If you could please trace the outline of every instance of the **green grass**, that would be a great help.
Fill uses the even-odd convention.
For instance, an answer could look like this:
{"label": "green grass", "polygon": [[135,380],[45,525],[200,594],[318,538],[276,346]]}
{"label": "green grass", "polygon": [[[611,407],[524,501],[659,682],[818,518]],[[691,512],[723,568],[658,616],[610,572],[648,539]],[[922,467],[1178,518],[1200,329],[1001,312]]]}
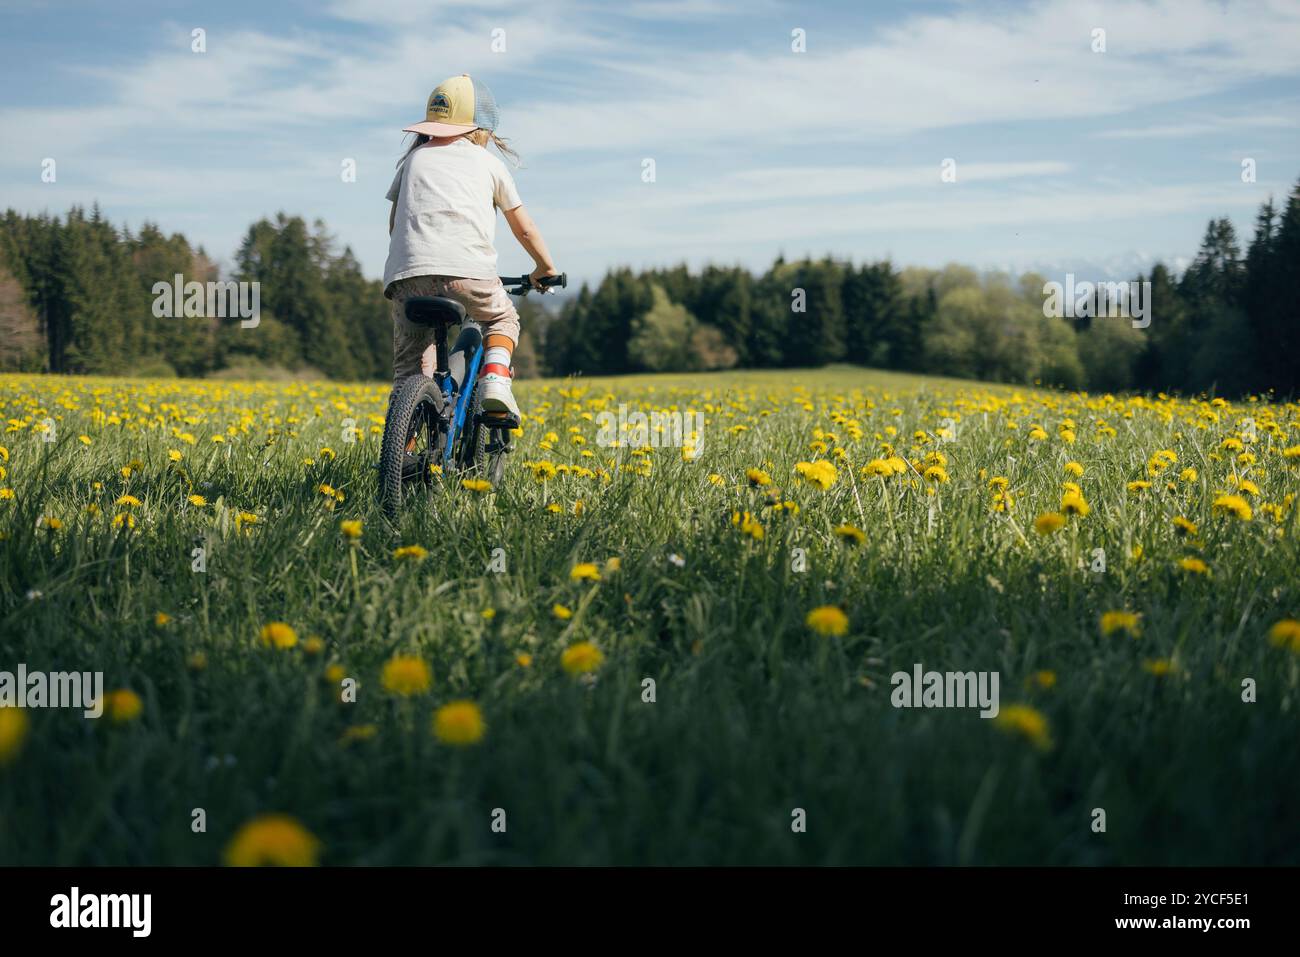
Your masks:
{"label": "green grass", "polygon": [[[616,379],[522,385],[526,429],[498,494],[472,495],[447,478],[390,530],[372,500],[384,387],[0,378],[10,499],[0,503],[0,670],[103,670],[107,686],[137,691],[144,713],[123,725],[68,710],[33,710],[22,747],[0,767],[0,864],[217,864],[238,827],[265,812],[289,813],[322,841],[322,863],[1296,864],[1300,859],[1299,656],[1268,641],[1269,627],[1300,612],[1296,516],[1286,496],[1297,492],[1300,407],[1100,398],[847,370]],[[1028,703],[1047,719],[1053,746],[1046,750],[969,710],[894,709],[889,675],[917,663],[938,671],[999,671],[1002,705]],[[707,422],[695,462],[671,448],[653,450],[650,476],[619,468],[631,450],[597,448],[595,415],[622,402],[697,408]],[[930,495],[910,473],[881,480],[858,471],[881,453],[877,432],[910,459],[941,449],[950,479]],[[429,733],[433,710],[456,698],[477,701],[489,727],[479,745],[453,749]],[[1065,462],[1080,461],[1090,514],[1049,537],[1033,532],[1034,516],[1058,508]],[[810,487],[794,474],[818,428],[833,432],[848,455],[829,491]],[[379,671],[393,654],[417,654],[433,668],[430,693],[402,699],[382,690]],[[263,648],[258,631],[272,620],[325,639],[324,653]],[[1245,477],[1259,486],[1250,522],[1214,514],[1210,503]],[[593,641],[607,656],[592,680],[565,674],[559,656],[574,641]],[[848,634],[823,638],[803,624],[808,610],[829,603],[848,613]],[[522,463],[543,460],[606,470],[609,481],[564,474],[541,484]],[[1142,614],[1141,638],[1099,633],[1100,614],[1122,608]],[[762,467],[799,513],[774,513],[744,474]],[[1144,493],[1126,490],[1160,448],[1179,457]],[[1244,464],[1221,441],[1244,432],[1243,416],[1256,419],[1255,464]],[[597,583],[570,581],[571,566],[619,557],[622,569]],[[1006,475],[1016,502],[1010,517],[992,512],[988,478]],[[360,683],[356,703],[343,703],[324,671],[335,663]],[[765,530],[758,542],[732,524],[734,510],[753,512]],[[831,530],[846,522],[866,531],[861,547],[841,543]],[[207,573],[191,572],[191,548],[208,536]],[[375,724],[374,738],[341,745],[346,727]],[[404,543],[430,549],[422,563],[392,559]],[[338,533],[343,518],[365,523],[356,547]],[[238,531],[227,508],[259,514],[251,531]],[[1189,554],[1209,563],[1208,578],[1176,567]],[[912,440],[956,421],[955,441]],[[1176,514],[1200,525],[1192,540],[1174,534]],[[486,573],[495,548],[505,549],[506,574]],[[360,443],[342,441],[348,418],[366,431]],[[1078,567],[1104,548],[1105,574]],[[32,431],[45,418],[55,420],[55,442]],[[1242,702],[1242,679],[1258,683],[1258,701]],[[1055,687],[1029,686],[1040,670],[1055,672]],[[191,831],[193,809],[206,810],[207,832]],[[806,810],[807,832],[791,831],[793,809]],[[121,512],[137,516],[135,530],[111,527]],[[1058,436],[1064,418],[1076,421],[1073,445]],[[505,809],[507,832],[492,832],[493,809]],[[321,482],[346,496],[329,511]],[[1106,832],[1092,831],[1093,808],[1106,810]],[[1143,668],[1152,659],[1173,663],[1164,677]],[[44,514],[63,520],[57,532],[36,527]],[[657,701],[642,701],[643,679],[654,679]],[[557,602],[577,611],[568,621],[551,615]]]}

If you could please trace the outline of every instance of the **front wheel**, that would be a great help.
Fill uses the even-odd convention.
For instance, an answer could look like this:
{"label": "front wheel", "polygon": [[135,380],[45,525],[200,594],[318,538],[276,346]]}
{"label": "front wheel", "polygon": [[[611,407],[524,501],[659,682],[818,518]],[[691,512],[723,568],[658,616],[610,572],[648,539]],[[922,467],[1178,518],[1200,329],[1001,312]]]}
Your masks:
{"label": "front wheel", "polygon": [[[486,479],[495,489],[504,475],[505,455],[510,449],[510,428],[514,423],[496,416],[484,416],[479,390],[476,382],[468,405],[465,425],[461,436],[458,463],[462,471],[475,478]],[[492,423],[499,419],[503,424],[499,426]]]}
{"label": "front wheel", "polygon": [[431,479],[431,467],[439,463],[446,433],[443,424],[444,399],[434,381],[417,373],[396,384],[391,394],[384,429],[379,467],[379,500],[388,518],[395,518],[405,494],[417,487],[427,486]]}

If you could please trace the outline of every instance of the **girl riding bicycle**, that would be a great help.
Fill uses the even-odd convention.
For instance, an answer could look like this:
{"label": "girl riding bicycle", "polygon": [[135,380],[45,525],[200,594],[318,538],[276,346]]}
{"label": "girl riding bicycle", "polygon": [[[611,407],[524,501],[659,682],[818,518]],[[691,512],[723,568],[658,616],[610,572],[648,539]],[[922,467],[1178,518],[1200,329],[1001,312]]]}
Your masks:
{"label": "girl riding bicycle", "polygon": [[419,372],[431,378],[436,364],[431,330],[406,319],[403,303],[414,296],[440,296],[456,300],[483,329],[486,347],[479,384],[483,411],[519,417],[519,410],[512,393],[510,363],[520,330],[518,313],[497,275],[497,255],[494,245],[496,209],[501,209],[514,236],[536,264],[530,277],[533,287],[543,291],[542,279],[558,275],[539,230],[523,206],[506,164],[486,150],[489,142],[508,158],[516,155],[495,133],[500,116],[489,88],[465,74],[442,82],[429,96],[425,120],[403,129],[417,136],[400,163],[387,197],[392,203],[389,220],[390,244],[384,275],[385,296],[393,301],[394,382]]}

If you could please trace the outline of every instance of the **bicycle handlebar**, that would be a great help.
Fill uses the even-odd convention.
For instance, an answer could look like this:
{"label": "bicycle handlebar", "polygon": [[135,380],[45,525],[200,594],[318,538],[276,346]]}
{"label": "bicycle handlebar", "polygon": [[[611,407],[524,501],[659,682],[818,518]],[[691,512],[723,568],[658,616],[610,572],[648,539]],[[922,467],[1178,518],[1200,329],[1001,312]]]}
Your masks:
{"label": "bicycle handlebar", "polygon": [[[508,287],[513,286],[517,287],[506,289],[512,294],[524,294],[534,289],[540,289],[538,285],[534,285],[529,274],[516,277],[499,277],[502,283]],[[567,274],[562,273],[556,276],[544,277],[540,280],[540,287],[547,288],[558,286],[562,288],[567,288]]]}

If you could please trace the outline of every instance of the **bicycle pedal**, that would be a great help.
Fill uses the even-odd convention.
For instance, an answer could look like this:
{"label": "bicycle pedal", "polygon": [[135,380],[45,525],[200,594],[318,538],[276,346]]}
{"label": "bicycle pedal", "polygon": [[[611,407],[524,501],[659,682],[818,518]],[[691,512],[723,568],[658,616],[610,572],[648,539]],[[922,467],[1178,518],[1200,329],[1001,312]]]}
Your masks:
{"label": "bicycle pedal", "polygon": [[519,428],[520,424],[519,420],[515,417],[505,413],[482,413],[480,416],[480,422],[484,425],[490,428],[511,430]]}

